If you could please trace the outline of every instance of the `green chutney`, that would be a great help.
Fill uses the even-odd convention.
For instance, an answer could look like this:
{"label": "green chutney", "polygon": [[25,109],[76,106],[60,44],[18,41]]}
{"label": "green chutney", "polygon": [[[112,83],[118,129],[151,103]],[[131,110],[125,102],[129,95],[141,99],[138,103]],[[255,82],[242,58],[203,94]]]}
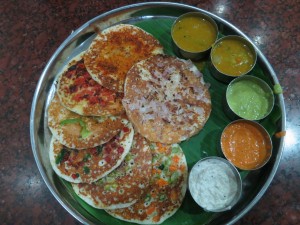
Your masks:
{"label": "green chutney", "polygon": [[241,79],[231,83],[228,87],[226,95],[227,101],[229,106],[234,113],[240,117],[245,119],[252,120],[259,120],[265,117],[271,110],[273,106],[273,99],[272,92],[265,89],[267,88],[263,88],[262,84],[254,79]]}

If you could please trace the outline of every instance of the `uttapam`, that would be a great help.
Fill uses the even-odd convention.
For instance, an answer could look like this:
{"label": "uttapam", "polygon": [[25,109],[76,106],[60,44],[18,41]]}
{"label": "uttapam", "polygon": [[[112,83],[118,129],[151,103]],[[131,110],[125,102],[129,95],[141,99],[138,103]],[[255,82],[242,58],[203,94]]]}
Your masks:
{"label": "uttapam", "polygon": [[63,145],[56,139],[52,137],[49,154],[50,162],[55,172],[61,177],[69,182],[78,183],[91,183],[96,181],[110,173],[120,165],[131,148],[134,132],[131,124],[127,123],[125,127],[113,139],[101,146],[81,150],[71,149]]}
{"label": "uttapam", "polygon": [[160,224],[175,213],[181,205],[187,189],[187,176],[188,172],[186,160],[183,152],[178,144],[169,145],[153,144],[149,147],[153,148],[153,168],[151,184],[145,195],[141,197],[139,201],[129,207],[112,210],[105,210],[111,215],[122,220],[142,224]]}
{"label": "uttapam", "polygon": [[72,111],[81,115],[88,116],[95,116],[118,115],[124,113],[124,109],[122,105],[121,101],[123,94],[112,91],[102,86],[93,79],[92,78],[86,69],[84,62],[83,56],[84,52],[71,59],[70,61],[65,67],[60,75],[58,79],[57,86],[57,93],[59,97],[62,104],[67,108]]}
{"label": "uttapam", "polygon": [[124,80],[129,69],[137,62],[145,59],[154,54],[163,53],[163,48],[159,41],[150,34],[141,29],[136,26],[127,24],[119,24],[106,29],[97,35],[84,55],[84,62],[87,69],[93,78],[103,86],[117,92],[124,92]]}
{"label": "uttapam", "polygon": [[50,104],[48,110],[48,125],[53,135],[64,145],[70,148],[82,149],[94,147],[102,144],[107,142],[117,134],[124,126],[123,120],[125,116],[116,116],[94,117],[90,117],[82,116],[71,111],[64,107],[60,102],[59,98],[55,95]]}
{"label": "uttapam", "polygon": [[124,107],[127,115],[137,131],[152,142],[159,142],[167,144],[178,143],[187,139],[200,131],[208,119],[211,111],[211,100],[209,90],[203,79],[202,75],[195,65],[190,60],[183,60],[172,56],[162,55],[156,55],[137,63],[129,70],[126,78],[124,90],[124,97],[122,101]]}
{"label": "uttapam", "polygon": [[135,133],[131,149],[120,166],[106,176],[94,183],[90,184],[72,184],[74,190],[76,194],[93,207],[103,209],[113,209],[127,207],[134,203],[142,196],[149,186],[152,172],[152,157],[151,150],[147,141],[142,136],[137,133]]}

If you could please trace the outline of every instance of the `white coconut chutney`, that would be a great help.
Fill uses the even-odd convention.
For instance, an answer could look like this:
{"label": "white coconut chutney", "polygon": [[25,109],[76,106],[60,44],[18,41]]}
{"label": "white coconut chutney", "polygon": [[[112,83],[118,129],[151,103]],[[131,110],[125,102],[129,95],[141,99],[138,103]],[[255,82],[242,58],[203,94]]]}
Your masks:
{"label": "white coconut chutney", "polygon": [[189,189],[192,196],[197,203],[207,211],[220,211],[229,210],[239,196],[239,186],[240,184],[230,165],[216,157],[208,158],[209,159],[202,160],[195,164],[190,173],[189,180]]}

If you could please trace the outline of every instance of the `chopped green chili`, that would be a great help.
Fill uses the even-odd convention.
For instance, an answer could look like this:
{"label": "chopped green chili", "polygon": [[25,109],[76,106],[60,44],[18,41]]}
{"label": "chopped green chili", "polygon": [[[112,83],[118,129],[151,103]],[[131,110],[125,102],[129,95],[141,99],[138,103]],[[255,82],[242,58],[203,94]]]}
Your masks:
{"label": "chopped green chili", "polygon": [[79,123],[81,127],[82,128],[80,133],[82,138],[83,138],[83,139],[88,137],[91,133],[86,127],[86,123],[82,120],[79,118],[70,118],[72,119],[67,119],[60,122],[60,125],[65,125],[70,124]]}
{"label": "chopped green chili", "polygon": [[57,156],[56,155],[55,162],[56,164],[60,164],[62,161],[67,152],[66,149],[63,148]]}
{"label": "chopped green chili", "polygon": [[85,166],[83,168],[85,174],[89,174],[90,171],[89,167]]}

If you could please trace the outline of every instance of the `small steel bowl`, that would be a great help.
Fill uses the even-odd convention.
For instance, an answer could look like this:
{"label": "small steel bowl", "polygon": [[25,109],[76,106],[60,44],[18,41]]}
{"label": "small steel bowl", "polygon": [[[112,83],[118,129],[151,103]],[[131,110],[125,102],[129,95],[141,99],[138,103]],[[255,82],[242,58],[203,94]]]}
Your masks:
{"label": "small steel bowl", "polygon": [[[237,169],[227,160],[220,157],[213,156],[200,159],[192,168],[189,175],[189,190],[193,198],[198,205],[202,207],[205,211],[214,212],[220,212],[230,210],[239,200],[241,196],[242,192],[242,182],[241,177]],[[220,198],[216,200],[218,195]],[[198,183],[198,187],[196,183]]]}
{"label": "small steel bowl", "polygon": [[[174,50],[177,55],[186,59],[190,59],[194,61],[200,60],[201,59],[209,55],[209,53],[213,44],[217,39],[218,35],[218,27],[215,21],[209,16],[204,13],[200,12],[190,12],[182,15],[177,18],[174,22],[171,29],[171,34]],[[215,35],[214,39],[211,44],[212,45],[209,45],[204,49],[200,51],[192,51],[187,49],[180,45],[174,36],[174,29],[179,22],[183,19],[190,17],[194,17],[202,19],[207,21],[212,25],[212,29],[214,29]]]}
{"label": "small steel bowl", "polygon": [[[225,113],[229,118],[233,120],[238,119],[245,119],[250,120],[259,121],[263,119],[269,115],[273,109],[275,99],[274,94],[270,86],[266,82],[259,78],[252,75],[244,75],[239,77],[238,77],[231,81],[227,87],[225,96],[223,99],[223,109]],[[263,94],[263,97],[266,103],[262,105],[267,107],[264,114],[260,114],[254,115],[257,104],[254,102],[259,94]],[[252,93],[252,97],[251,95],[246,96],[247,90],[243,88],[242,90],[236,86],[243,82],[246,82],[254,85],[251,89]],[[234,102],[231,98],[233,95],[237,96],[239,102]],[[253,112],[253,115],[249,115],[250,112]],[[255,87],[261,87],[260,88],[252,88]],[[261,109],[262,107],[258,108]]]}
{"label": "small steel bowl", "polygon": [[[224,129],[221,135],[221,146],[222,152],[226,159],[232,163],[236,168],[243,170],[256,170],[262,168],[270,159],[272,155],[272,151],[273,147],[271,138],[269,134],[263,126],[256,122],[250,120],[240,119],[232,122],[227,125]],[[265,146],[264,152],[256,152],[258,151],[257,146],[262,142]],[[253,145],[249,144],[251,140],[252,134],[258,135],[258,138],[254,140]],[[238,134],[243,135],[243,134],[247,137],[244,139],[238,139]],[[263,156],[261,160],[253,161],[259,157],[259,153]],[[230,142],[230,149],[228,149],[224,146]],[[238,160],[238,154],[241,153],[242,159]],[[250,162],[242,161],[245,160],[253,160]],[[234,127],[240,129],[234,131]],[[243,124],[245,129],[241,130],[241,127],[243,127]],[[248,127],[245,128],[246,123]],[[254,145],[255,147],[250,149]]]}
{"label": "small steel bowl", "polygon": [[[210,65],[210,69],[213,76],[218,80],[225,83],[228,83],[235,78],[249,73],[252,70],[256,63],[257,59],[257,53],[254,47],[251,43],[251,42],[246,39],[243,37],[236,35],[229,35],[224,37],[217,40],[212,47],[210,54],[210,61],[211,61]],[[217,57],[218,57],[215,53],[216,49],[218,48],[220,44],[224,42],[225,41],[237,41],[239,42],[249,50],[249,54],[251,54],[253,58],[253,63],[251,67],[247,70],[242,73],[237,75],[228,73],[224,71],[221,71],[216,64]],[[219,60],[224,60],[220,58],[219,58]],[[228,59],[228,57],[225,58]]]}

